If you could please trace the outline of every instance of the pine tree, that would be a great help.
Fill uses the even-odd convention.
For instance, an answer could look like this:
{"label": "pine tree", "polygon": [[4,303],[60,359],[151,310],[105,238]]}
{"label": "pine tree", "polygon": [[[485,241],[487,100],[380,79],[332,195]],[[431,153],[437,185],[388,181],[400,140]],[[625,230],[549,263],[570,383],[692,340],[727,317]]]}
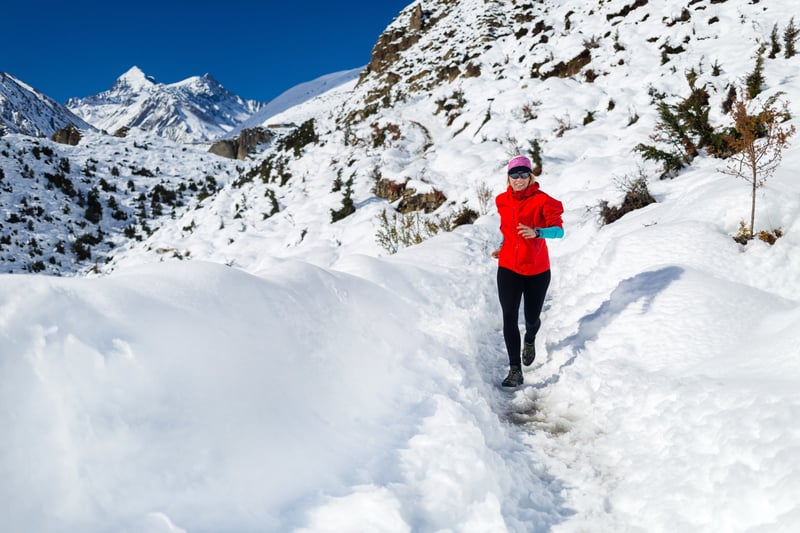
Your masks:
{"label": "pine tree", "polygon": [[331,223],[336,222],[348,216],[356,211],[353,199],[352,200],[353,188],[353,176],[351,176],[344,185],[346,186],[342,203],[342,207],[337,210],[331,209]]}
{"label": "pine tree", "polygon": [[788,25],[784,31],[783,37],[784,39],[784,58],[792,58],[796,53],[795,43],[800,35],[800,30],[794,24],[793,16],[790,20]]}
{"label": "pine tree", "polygon": [[761,92],[765,79],[763,74],[764,58],[763,59],[764,48],[760,47],[757,53],[755,66],[753,71],[746,78],[747,96],[751,99],[756,97]]}
{"label": "pine tree", "polygon": [[777,22],[773,27],[770,37],[770,41],[771,45],[770,52],[768,58],[772,59],[776,58],[781,49],[779,42],[779,35]]}
{"label": "pine tree", "polygon": [[99,194],[97,190],[93,188],[89,192],[87,196],[86,208],[84,216],[88,221],[93,223],[98,224],[102,218],[102,213],[103,211],[102,206],[99,200]]}

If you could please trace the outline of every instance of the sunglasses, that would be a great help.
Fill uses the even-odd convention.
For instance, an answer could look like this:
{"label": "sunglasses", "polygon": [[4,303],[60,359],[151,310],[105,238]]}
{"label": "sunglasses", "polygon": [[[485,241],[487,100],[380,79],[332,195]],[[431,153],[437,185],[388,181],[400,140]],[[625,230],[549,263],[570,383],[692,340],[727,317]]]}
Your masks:
{"label": "sunglasses", "polygon": [[516,171],[508,175],[512,179],[527,179],[531,176],[531,172],[521,171]]}

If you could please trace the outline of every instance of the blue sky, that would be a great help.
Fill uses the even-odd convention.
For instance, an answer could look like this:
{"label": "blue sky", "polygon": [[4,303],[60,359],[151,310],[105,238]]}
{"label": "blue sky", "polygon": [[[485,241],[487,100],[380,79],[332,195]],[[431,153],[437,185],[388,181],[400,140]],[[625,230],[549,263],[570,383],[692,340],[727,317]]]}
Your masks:
{"label": "blue sky", "polygon": [[368,63],[371,50],[380,34],[399,12],[415,0],[345,1],[317,1],[295,0],[284,2],[245,0],[209,4],[195,1],[141,0],[134,2],[98,2],[91,0],[25,2],[13,0],[2,8],[0,40],[0,70],[12,75],[62,103],[71,97],[83,97],[109,89],[115,80],[132,66],[136,66],[160,83],[172,83],[194,76],[209,73],[230,91],[245,98],[266,101],[274,98],[287,89],[325,74],[359,67]]}

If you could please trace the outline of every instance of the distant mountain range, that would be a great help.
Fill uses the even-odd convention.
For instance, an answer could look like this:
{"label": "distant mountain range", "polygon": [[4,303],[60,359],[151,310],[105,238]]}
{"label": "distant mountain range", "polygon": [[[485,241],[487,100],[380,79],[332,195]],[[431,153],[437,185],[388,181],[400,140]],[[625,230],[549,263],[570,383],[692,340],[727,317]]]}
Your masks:
{"label": "distant mountain range", "polygon": [[81,98],[70,98],[64,106],[9,74],[0,72],[0,133],[18,133],[35,137],[50,137],[59,129],[73,123],[79,130],[97,129],[113,134],[122,129],[135,128],[177,142],[204,143],[235,136],[243,129],[264,125],[270,117],[358,77],[364,67],[330,74],[288,89],[270,102],[246,100],[230,92],[209,74],[191,77],[185,80],[170,84],[159,83],[134,66],[117,79],[109,90]]}
{"label": "distant mountain range", "polygon": [[107,91],[82,98],[70,98],[65,105],[71,112],[99,129],[112,133],[122,128],[138,128],[178,142],[208,142],[224,136],[265,106],[266,102],[244,99],[231,93],[210,75],[195,76],[173,84],[159,84],[136,67],[132,67],[114,82],[113,86]]}

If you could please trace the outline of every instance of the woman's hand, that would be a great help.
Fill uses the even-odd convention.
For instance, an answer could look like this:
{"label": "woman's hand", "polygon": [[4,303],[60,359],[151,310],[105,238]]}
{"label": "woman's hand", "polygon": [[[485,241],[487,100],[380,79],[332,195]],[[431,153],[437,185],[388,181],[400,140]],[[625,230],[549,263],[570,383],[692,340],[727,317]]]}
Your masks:
{"label": "woman's hand", "polygon": [[534,228],[526,226],[520,223],[517,227],[518,233],[521,237],[528,239],[533,239],[539,237],[538,231]]}
{"label": "woman's hand", "polygon": [[491,252],[491,256],[496,259],[499,258],[500,250],[500,248],[496,249]]}

